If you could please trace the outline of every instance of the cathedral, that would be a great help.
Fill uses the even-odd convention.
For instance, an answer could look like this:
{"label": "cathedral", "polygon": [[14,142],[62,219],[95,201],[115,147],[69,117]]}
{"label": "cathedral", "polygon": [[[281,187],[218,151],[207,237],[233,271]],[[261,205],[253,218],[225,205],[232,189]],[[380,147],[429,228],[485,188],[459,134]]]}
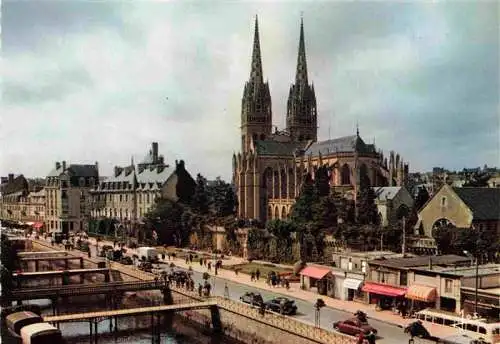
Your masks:
{"label": "cathedral", "polygon": [[308,79],[303,20],[301,23],[295,81],[290,87],[287,104],[286,117],[286,127],[283,131],[273,130],[272,120],[271,97],[268,82],[264,81],[259,35],[258,21],[256,16],[250,76],[244,87],[241,112],[241,152],[233,155],[233,180],[238,198],[238,217],[245,219],[254,219],[263,223],[272,219],[286,219],[290,214],[292,206],[299,195],[304,178],[309,174],[314,178],[314,171],[320,166],[328,167],[331,188],[354,200],[360,183],[360,176],[365,175],[369,178],[371,186],[404,186],[408,173],[408,166],[399,155],[391,151],[389,161],[375,145],[365,143],[357,130],[356,134],[324,141],[317,141],[317,104],[314,87]]}

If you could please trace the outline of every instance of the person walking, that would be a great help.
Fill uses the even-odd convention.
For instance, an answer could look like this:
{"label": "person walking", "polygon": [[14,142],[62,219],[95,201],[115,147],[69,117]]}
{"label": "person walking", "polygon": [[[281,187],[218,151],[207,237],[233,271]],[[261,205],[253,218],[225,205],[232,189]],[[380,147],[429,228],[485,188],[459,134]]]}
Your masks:
{"label": "person walking", "polygon": [[201,298],[202,296],[203,287],[201,283],[199,283],[198,288],[198,293]]}
{"label": "person walking", "polygon": [[261,274],[259,269],[257,269],[256,272],[256,280],[258,281],[260,277],[260,273]]}

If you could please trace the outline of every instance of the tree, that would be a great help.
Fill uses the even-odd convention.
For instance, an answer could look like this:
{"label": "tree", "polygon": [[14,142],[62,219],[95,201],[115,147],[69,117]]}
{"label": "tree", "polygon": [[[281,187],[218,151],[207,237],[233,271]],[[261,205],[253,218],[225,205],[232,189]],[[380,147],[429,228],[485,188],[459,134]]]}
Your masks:
{"label": "tree", "polygon": [[305,179],[299,196],[292,208],[291,219],[295,222],[299,224],[303,224],[309,222],[313,220],[313,212],[312,207],[318,200],[317,194],[315,191],[314,185],[311,176],[308,174]]}
{"label": "tree", "polygon": [[374,225],[378,225],[380,221],[377,205],[375,203],[376,195],[374,190],[370,186],[370,182],[368,176],[362,174],[360,184],[360,190],[357,197],[357,223],[364,225],[372,224]]}
{"label": "tree", "polygon": [[223,217],[235,214],[237,204],[236,197],[233,188],[230,184],[225,182],[218,176],[212,186],[208,186],[208,190],[211,213],[218,217]]}
{"label": "tree", "polygon": [[438,250],[441,254],[448,254],[454,252],[453,242],[454,238],[454,233],[453,233],[456,228],[452,224],[447,224],[433,228],[432,235],[436,242]]}
{"label": "tree", "polygon": [[209,196],[207,188],[207,180],[200,174],[198,174],[196,180],[196,185],[195,190],[193,196],[191,200],[191,206],[193,210],[201,214],[207,214],[209,210]]}

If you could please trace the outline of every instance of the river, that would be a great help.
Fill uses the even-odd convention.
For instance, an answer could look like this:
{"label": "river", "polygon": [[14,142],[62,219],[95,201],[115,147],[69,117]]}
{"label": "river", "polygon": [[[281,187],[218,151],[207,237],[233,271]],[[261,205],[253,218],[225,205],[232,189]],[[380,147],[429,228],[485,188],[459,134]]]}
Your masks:
{"label": "river", "polygon": [[[110,320],[104,320],[98,323],[98,343],[102,344],[121,343],[125,343],[144,344],[152,342],[152,337],[149,316],[135,316],[137,317],[123,318],[118,319],[118,336],[116,342],[113,335],[110,331]],[[177,316],[174,319],[172,326],[172,331],[168,333],[163,330],[161,334],[161,343],[182,344],[213,344],[217,343],[226,344],[235,344],[239,342],[225,338],[216,337],[197,325],[186,321]],[[79,297],[72,298],[71,302],[65,302],[60,309],[60,313],[64,314],[102,310],[103,298],[96,296]],[[61,332],[68,344],[87,344],[90,340],[89,336],[90,330],[88,321],[79,323],[64,323],[60,325]],[[139,296],[132,299],[128,298],[124,298],[124,305],[120,308],[129,308],[146,304],[152,301]],[[26,304],[36,304],[42,307],[42,315],[51,316],[52,314],[51,300],[33,300],[29,302],[23,302]]]}

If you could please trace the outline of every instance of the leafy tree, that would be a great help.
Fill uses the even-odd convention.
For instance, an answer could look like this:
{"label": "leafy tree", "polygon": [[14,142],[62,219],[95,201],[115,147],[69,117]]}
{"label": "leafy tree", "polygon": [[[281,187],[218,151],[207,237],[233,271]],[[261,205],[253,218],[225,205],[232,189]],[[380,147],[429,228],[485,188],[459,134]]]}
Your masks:
{"label": "leafy tree", "polygon": [[211,211],[214,215],[218,217],[223,217],[235,214],[236,206],[237,206],[236,196],[232,187],[231,184],[225,182],[219,177],[217,177],[214,183],[208,189],[209,198]]}
{"label": "leafy tree", "polygon": [[209,210],[209,196],[207,188],[207,180],[200,174],[198,174],[196,180],[196,185],[193,196],[191,200],[191,206],[193,210],[201,214],[207,214]]}
{"label": "leafy tree", "polygon": [[358,212],[357,217],[357,223],[364,225],[370,224],[377,225],[379,224],[380,220],[377,207],[375,203],[376,196],[375,191],[371,188],[368,176],[362,174],[360,184],[360,191],[358,192],[357,203],[357,208]]}
{"label": "leafy tree", "polygon": [[264,231],[257,229],[251,229],[248,233],[248,247],[250,254],[250,259],[260,259],[267,256],[267,240]]}
{"label": "leafy tree", "polygon": [[308,222],[313,221],[313,212],[312,207],[318,200],[318,196],[315,190],[313,182],[311,176],[308,174],[305,179],[299,196],[292,208],[291,219],[295,222],[299,224],[303,224]]}

